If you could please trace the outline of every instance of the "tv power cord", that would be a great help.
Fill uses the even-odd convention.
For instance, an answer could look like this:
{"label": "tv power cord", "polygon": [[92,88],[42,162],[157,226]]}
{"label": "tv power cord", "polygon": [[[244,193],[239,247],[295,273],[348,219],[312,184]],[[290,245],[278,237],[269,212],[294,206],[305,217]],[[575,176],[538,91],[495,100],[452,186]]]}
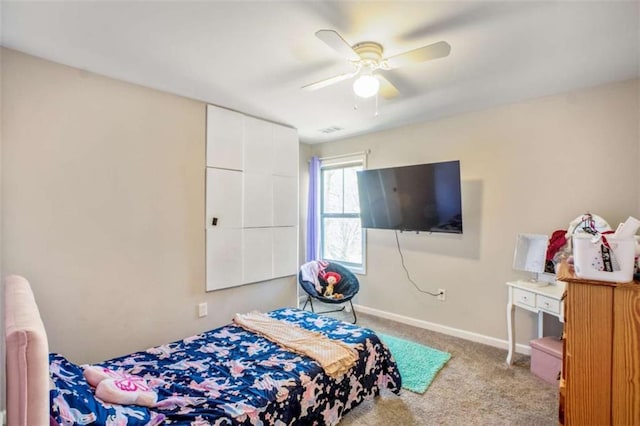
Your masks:
{"label": "tv power cord", "polygon": [[439,296],[443,294],[443,292],[438,292],[436,293],[424,290],[423,290],[413,281],[407,268],[405,265],[404,257],[400,245],[398,236],[398,232],[399,231],[395,230],[395,235],[398,251],[400,255],[401,261],[402,266],[406,274],[408,280],[419,292],[427,294],[435,297]]}

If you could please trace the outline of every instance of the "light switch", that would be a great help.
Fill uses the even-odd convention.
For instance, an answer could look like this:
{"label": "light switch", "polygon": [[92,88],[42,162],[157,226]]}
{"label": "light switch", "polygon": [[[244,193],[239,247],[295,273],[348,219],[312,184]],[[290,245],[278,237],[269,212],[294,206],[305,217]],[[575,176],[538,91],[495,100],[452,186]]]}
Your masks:
{"label": "light switch", "polygon": [[206,302],[202,303],[201,302],[198,306],[198,316],[200,317],[204,317],[208,315],[208,306]]}

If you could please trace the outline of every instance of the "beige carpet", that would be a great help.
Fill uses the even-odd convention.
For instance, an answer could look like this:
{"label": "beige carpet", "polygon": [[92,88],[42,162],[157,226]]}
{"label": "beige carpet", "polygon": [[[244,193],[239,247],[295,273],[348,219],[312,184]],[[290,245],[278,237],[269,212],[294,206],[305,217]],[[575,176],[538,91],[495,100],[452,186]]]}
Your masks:
{"label": "beige carpet", "polygon": [[[451,353],[452,358],[439,373],[427,391],[421,395],[403,389],[400,396],[386,392],[373,401],[365,402],[345,416],[340,425],[368,426],[377,425],[393,426],[426,425],[557,425],[558,392],[557,387],[543,381],[530,373],[528,356],[516,355],[514,366],[508,367],[505,362],[506,351],[492,347],[367,315],[358,314],[358,325],[423,344]],[[350,314],[327,314],[346,320]]]}

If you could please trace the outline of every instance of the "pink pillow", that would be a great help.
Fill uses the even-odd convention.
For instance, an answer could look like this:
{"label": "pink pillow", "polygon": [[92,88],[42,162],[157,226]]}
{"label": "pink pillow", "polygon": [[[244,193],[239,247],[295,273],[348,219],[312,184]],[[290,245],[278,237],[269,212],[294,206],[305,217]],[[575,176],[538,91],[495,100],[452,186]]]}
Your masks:
{"label": "pink pillow", "polygon": [[83,374],[89,385],[95,388],[95,395],[103,401],[108,403],[124,405],[136,405],[148,407],[154,407],[157,401],[157,394],[149,386],[144,378],[118,371],[111,370],[103,367],[95,366],[85,366]]}
{"label": "pink pillow", "polygon": [[27,280],[19,276],[10,276],[6,278],[5,289],[6,378],[7,424],[13,426],[45,426],[50,424],[49,409],[49,368],[48,357],[49,351],[46,333],[31,289]]}

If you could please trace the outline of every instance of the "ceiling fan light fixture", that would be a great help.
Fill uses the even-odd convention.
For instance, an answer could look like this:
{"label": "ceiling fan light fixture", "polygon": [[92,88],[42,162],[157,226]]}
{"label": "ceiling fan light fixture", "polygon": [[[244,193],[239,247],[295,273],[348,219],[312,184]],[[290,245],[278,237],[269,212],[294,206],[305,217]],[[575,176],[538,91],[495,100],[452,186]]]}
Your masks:
{"label": "ceiling fan light fixture", "polygon": [[442,41],[427,45],[389,57],[383,57],[384,48],[381,44],[373,41],[364,41],[351,45],[336,31],[329,29],[321,29],[314,34],[329,47],[346,58],[353,67],[352,72],[328,78],[301,87],[309,91],[320,89],[345,80],[357,77],[353,85],[355,95],[362,98],[369,98],[379,94],[387,100],[396,97],[399,93],[398,89],[388,80],[384,76],[383,72],[373,75],[375,71],[388,71],[404,66],[445,57],[450,54],[451,47],[446,41]]}
{"label": "ceiling fan light fixture", "polygon": [[377,94],[380,86],[380,82],[377,78],[370,74],[366,74],[360,76],[354,81],[353,88],[355,94],[360,97],[365,98],[369,98]]}

